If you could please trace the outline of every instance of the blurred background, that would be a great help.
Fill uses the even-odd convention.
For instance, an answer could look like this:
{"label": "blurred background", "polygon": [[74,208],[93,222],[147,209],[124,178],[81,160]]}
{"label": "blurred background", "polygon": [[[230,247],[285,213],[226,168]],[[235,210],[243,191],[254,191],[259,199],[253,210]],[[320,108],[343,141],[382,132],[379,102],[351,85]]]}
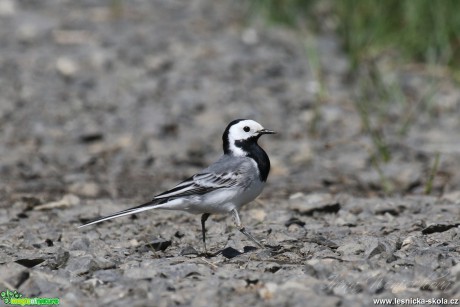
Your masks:
{"label": "blurred background", "polygon": [[317,1],[286,0],[218,1],[128,1],[116,0],[94,1],[26,1],[0,0],[0,196],[4,205],[19,198],[30,197],[45,201],[71,194],[84,198],[129,198],[131,203],[147,199],[217,159],[221,153],[221,135],[227,123],[236,118],[252,118],[268,128],[280,131],[276,136],[262,138],[260,142],[269,154],[273,165],[265,198],[284,198],[297,192],[344,192],[357,195],[425,194],[455,198],[460,188],[460,126],[459,117],[460,1],[403,0],[373,1],[369,0]]}

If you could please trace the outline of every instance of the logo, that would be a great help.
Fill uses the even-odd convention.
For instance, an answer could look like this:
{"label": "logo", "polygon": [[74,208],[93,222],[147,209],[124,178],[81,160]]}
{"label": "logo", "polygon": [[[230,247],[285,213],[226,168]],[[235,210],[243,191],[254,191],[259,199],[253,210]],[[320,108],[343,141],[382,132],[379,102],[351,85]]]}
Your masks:
{"label": "logo", "polygon": [[10,305],[18,305],[22,306],[35,305],[58,305],[60,302],[59,298],[38,298],[40,297],[31,298],[23,297],[23,295],[17,291],[16,290],[12,291],[9,290],[5,290],[0,293],[1,298],[5,304]]}

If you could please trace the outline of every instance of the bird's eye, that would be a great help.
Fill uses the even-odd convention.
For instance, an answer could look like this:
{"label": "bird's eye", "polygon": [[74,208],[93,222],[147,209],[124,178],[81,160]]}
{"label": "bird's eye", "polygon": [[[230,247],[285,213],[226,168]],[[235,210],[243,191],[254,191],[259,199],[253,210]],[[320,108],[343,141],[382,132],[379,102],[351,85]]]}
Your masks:
{"label": "bird's eye", "polygon": [[251,129],[247,126],[246,125],[243,129],[245,132],[249,132],[250,130]]}

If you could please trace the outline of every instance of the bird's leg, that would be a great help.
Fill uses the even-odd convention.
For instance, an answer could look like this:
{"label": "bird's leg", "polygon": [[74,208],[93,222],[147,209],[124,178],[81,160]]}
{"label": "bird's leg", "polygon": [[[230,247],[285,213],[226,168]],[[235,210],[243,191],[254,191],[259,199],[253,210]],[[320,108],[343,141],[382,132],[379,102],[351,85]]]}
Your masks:
{"label": "bird's leg", "polygon": [[233,216],[236,227],[238,228],[241,233],[242,233],[248,238],[252,241],[260,248],[264,248],[264,246],[251,235],[245,228],[242,224],[237,210],[235,209],[234,208],[231,212]]}
{"label": "bird's leg", "polygon": [[211,215],[208,213],[203,213],[201,217],[202,235],[203,242],[204,244],[205,254],[207,254],[206,239],[206,234],[205,223],[209,217]]}

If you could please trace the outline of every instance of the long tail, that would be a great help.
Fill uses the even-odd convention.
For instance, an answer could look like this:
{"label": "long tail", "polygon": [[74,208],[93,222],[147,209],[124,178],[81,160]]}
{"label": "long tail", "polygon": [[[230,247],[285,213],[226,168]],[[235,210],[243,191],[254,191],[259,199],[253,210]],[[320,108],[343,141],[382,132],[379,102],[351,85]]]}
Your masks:
{"label": "long tail", "polygon": [[77,227],[79,228],[83,227],[102,222],[108,220],[123,216],[137,213],[149,210],[160,206],[162,205],[158,203],[158,200],[153,200],[151,201],[146,203],[132,208],[121,211],[118,212],[108,216],[97,218]]}

